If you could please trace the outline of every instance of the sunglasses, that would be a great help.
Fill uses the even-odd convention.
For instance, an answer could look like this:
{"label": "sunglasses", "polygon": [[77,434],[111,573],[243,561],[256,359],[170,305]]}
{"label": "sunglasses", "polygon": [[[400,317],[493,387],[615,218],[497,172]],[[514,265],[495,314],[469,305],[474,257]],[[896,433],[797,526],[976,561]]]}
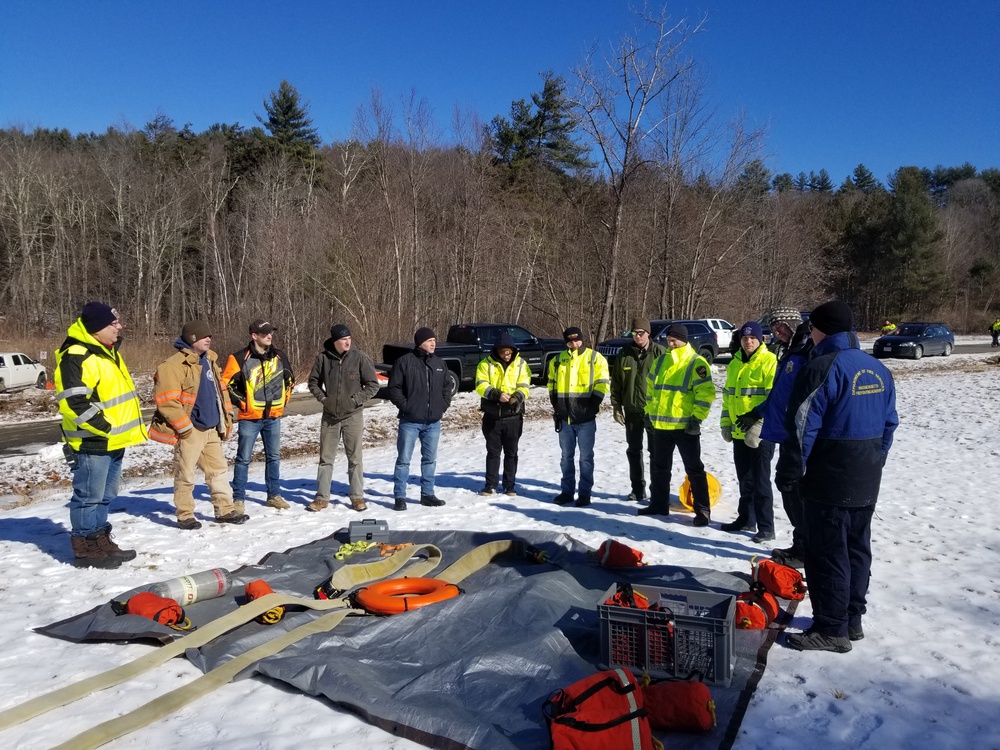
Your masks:
{"label": "sunglasses", "polygon": [[648,331],[643,330],[639,329],[641,330],[633,330],[631,335],[635,336],[640,337],[648,335]]}

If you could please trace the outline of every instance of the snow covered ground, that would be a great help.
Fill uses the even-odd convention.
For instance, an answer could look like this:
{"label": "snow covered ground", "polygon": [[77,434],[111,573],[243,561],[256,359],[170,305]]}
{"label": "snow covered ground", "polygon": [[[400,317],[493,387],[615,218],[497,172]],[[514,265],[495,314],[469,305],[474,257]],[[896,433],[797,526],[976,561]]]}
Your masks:
{"label": "snow covered ground", "polygon": [[[887,465],[873,531],[874,562],[865,637],[848,655],[794,652],[776,643],[735,747],[774,750],[801,748],[1000,748],[1000,515],[992,482],[998,469],[997,358],[986,355],[963,355],[912,362],[887,360],[896,377],[901,424]],[[705,429],[702,458],[724,487],[710,529],[694,529],[687,513],[653,521],[634,516],[636,506],[620,501],[629,489],[623,433],[606,411],[599,420],[594,504],[585,510],[551,505],[559,480],[557,439],[545,414],[544,391],[532,389],[533,413],[522,439],[518,498],[479,498],[485,452],[472,394],[460,395],[443,431],[438,464],[438,493],[448,504],[436,510],[413,503],[404,515],[390,510],[395,412],[386,404],[370,409],[365,471],[369,512],[357,515],[345,502],[316,515],[302,510],[314,493],[315,458],[312,454],[283,460],[283,491],[292,508],[281,512],[263,506],[262,463],[252,466],[250,522],[238,528],[207,523],[196,533],[174,528],[170,480],[164,473],[170,450],[152,443],[129,452],[126,462],[132,473],[110,517],[120,544],[139,549],[139,558],[115,571],[78,570],[69,564],[67,489],[35,489],[28,500],[9,499],[0,514],[0,557],[6,566],[0,584],[5,616],[0,620],[0,709],[148,653],[151,645],[70,644],[33,633],[31,629],[84,611],[140,584],[219,566],[232,569],[329,534],[362,516],[388,520],[392,528],[501,530],[528,528],[562,530],[595,547],[609,536],[629,542],[652,562],[747,571],[750,557],[764,550],[745,535],[724,534],[716,526],[735,517],[736,493],[731,450],[714,429]],[[256,677],[233,683],[164,720],[108,745],[117,748],[297,748],[306,744],[338,749],[420,747],[374,728],[322,701]],[[0,743],[15,748],[48,748],[200,675],[186,660],[175,660],[141,677],[0,734]],[[64,474],[58,445],[33,456],[5,461],[1,471],[59,480]],[[287,418],[283,426],[284,444],[305,451],[316,442],[319,416]],[[776,495],[779,547],[789,544],[789,530]],[[811,619],[808,597],[799,607],[792,628],[806,627]],[[335,469],[334,494],[347,492],[343,458]],[[202,493],[198,514],[210,518],[211,506]],[[718,402],[706,424],[717,424]],[[722,367],[715,367],[715,380],[721,387]]]}

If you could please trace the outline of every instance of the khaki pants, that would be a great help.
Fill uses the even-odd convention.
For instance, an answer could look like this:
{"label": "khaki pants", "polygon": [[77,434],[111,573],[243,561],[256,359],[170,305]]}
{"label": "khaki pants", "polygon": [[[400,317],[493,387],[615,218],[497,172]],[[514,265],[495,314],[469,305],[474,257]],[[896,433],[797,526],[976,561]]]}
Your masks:
{"label": "khaki pants", "polygon": [[317,498],[329,500],[330,496],[333,467],[339,445],[342,438],[347,461],[350,498],[363,498],[363,476],[362,443],[364,428],[363,409],[358,409],[355,413],[345,419],[335,420],[324,413],[322,420],[320,440],[320,457],[317,475]]}
{"label": "khaki pants", "polygon": [[175,447],[174,458],[174,501],[178,521],[194,518],[194,502],[195,468],[201,469],[210,492],[211,501],[214,507],[216,517],[227,515],[234,510],[231,488],[228,479],[228,468],[222,449],[222,442],[218,431],[213,428],[205,431],[194,428],[189,432],[187,437],[179,439]]}

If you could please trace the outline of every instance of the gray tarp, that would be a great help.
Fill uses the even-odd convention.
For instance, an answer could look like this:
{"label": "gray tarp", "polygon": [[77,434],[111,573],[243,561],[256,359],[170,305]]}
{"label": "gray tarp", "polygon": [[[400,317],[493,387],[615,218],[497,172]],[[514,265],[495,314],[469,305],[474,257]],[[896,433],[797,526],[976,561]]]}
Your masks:
{"label": "gray tarp", "polygon": [[[521,557],[496,561],[461,582],[462,596],[396,617],[350,617],[329,633],[314,635],[261,662],[241,676],[257,672],[313,695],[321,695],[391,733],[402,735],[435,748],[473,748],[477,750],[545,750],[550,740],[540,706],[549,694],[595,672],[600,661],[598,599],[617,581],[735,593],[747,590],[746,576],[710,570],[662,566],[609,570],[599,567],[584,546],[565,535],[531,530],[493,534],[453,531],[421,532],[392,531],[390,542],[434,543],[445,555],[439,571],[476,546],[492,540],[516,538],[547,551],[556,565],[533,563]],[[307,596],[340,565],[378,558],[377,551],[353,555],[340,563],[333,556],[347,536],[345,529],[328,538],[266,557],[257,565],[235,570],[233,590],[223,598],[193,604],[185,611],[197,626],[229,612],[243,602],[243,586],[261,577],[277,592]],[[731,745],[775,631],[736,631],[735,666],[730,687],[710,686],[717,707],[718,727],[707,735],[670,735],[670,748],[712,748]],[[37,630],[42,633],[75,641],[156,639],[166,642],[179,634],[135,615],[116,617],[108,604],[84,614]],[[250,623],[186,656],[204,672],[284,631],[291,630],[319,616],[309,611],[289,611],[281,622],[271,626]],[[121,594],[120,601],[149,586]]]}

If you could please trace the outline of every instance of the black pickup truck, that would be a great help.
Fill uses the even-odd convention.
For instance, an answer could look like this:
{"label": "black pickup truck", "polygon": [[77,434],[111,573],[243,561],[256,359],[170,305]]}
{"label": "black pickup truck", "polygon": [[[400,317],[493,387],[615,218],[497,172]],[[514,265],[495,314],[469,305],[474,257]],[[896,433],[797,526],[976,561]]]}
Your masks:
{"label": "black pickup truck", "polygon": [[[540,338],[523,328],[512,324],[491,324],[463,324],[450,326],[445,342],[438,340],[435,354],[445,362],[451,375],[453,394],[462,388],[472,389],[478,364],[488,355],[498,337],[503,333],[510,334],[521,356],[527,363],[535,381],[541,384],[546,379],[549,360],[566,347],[562,339]],[[395,360],[414,349],[413,343],[385,344],[383,350],[383,362],[376,365],[377,370],[388,372]]]}

